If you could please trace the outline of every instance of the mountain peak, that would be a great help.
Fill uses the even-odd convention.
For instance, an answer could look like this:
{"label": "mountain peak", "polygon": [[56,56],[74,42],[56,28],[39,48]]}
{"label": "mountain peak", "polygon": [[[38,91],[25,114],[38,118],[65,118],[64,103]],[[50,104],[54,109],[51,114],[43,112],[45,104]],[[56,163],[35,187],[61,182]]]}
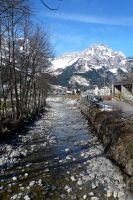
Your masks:
{"label": "mountain peak", "polygon": [[87,87],[88,87],[89,84],[99,84],[99,79],[101,84],[103,80],[103,75],[105,71],[108,75],[108,80],[112,82],[112,77],[116,77],[118,70],[122,73],[128,70],[127,68],[128,64],[127,60],[123,53],[114,51],[106,45],[104,44],[93,44],[88,48],[80,52],[67,53],[60,57],[53,60],[52,64],[53,64],[51,68],[49,68],[49,72],[53,73],[58,79],[60,84],[64,83],[64,86],[69,85],[79,85],[83,85]]}

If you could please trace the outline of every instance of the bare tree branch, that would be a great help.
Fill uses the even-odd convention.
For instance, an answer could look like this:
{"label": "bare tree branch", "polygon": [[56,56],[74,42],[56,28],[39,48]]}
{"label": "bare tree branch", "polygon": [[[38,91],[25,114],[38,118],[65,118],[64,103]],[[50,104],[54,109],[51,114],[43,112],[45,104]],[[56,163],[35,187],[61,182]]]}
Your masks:
{"label": "bare tree branch", "polygon": [[[50,10],[54,11],[59,9],[59,7],[55,8],[52,8],[46,4],[43,0],[41,0],[41,1],[45,7],[49,9]],[[61,1],[63,0],[59,0]]]}

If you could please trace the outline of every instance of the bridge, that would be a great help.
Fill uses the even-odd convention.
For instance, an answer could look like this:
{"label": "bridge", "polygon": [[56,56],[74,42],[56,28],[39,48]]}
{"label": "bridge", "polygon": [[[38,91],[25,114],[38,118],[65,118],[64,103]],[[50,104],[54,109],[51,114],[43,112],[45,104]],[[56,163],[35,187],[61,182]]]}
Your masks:
{"label": "bridge", "polygon": [[117,82],[112,85],[112,92],[113,96],[118,97],[119,99],[124,101],[132,105],[133,105],[133,80],[129,81],[127,80],[125,81]]}

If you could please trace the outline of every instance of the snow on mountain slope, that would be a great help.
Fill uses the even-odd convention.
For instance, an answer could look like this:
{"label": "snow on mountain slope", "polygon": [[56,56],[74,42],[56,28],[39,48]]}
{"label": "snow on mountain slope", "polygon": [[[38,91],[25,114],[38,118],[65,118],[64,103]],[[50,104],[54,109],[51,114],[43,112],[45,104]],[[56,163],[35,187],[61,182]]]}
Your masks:
{"label": "snow on mountain slope", "polygon": [[76,62],[77,58],[73,58],[66,56],[68,57],[64,57],[62,60],[62,58],[56,59],[52,62],[51,72],[52,71],[62,68],[61,69],[67,68],[65,67],[71,65],[75,62]]}
{"label": "snow on mountain slope", "polygon": [[[118,68],[113,68],[108,70],[114,74],[117,74],[118,70]],[[121,67],[120,69],[119,67],[120,70],[126,73],[128,73],[127,69]]]}
{"label": "snow on mountain slope", "polygon": [[69,82],[69,85],[76,86],[76,85],[81,86],[89,86],[90,84],[88,83],[90,82],[85,79],[85,78],[78,76],[72,76]]}
{"label": "snow on mountain slope", "polygon": [[52,62],[52,66],[50,69],[50,71],[55,71],[58,69],[63,69],[71,65],[77,61],[82,67],[82,72],[90,71],[89,70],[89,69],[92,65],[92,67],[97,66],[107,66],[108,68],[112,68],[117,67],[115,68],[123,67],[125,68],[127,64],[127,60],[123,53],[119,52],[115,52],[111,49],[102,44],[103,45],[93,45],[89,48],[81,52],[72,53],[70,54],[66,54],[61,57],[57,58]]}
{"label": "snow on mountain slope", "polygon": [[[73,53],[66,54],[60,57],[53,60],[52,63],[52,67],[49,68],[48,71],[53,74],[59,78],[59,83],[61,82],[62,84],[63,80],[60,79],[68,79],[64,81],[66,85],[66,82],[70,85],[74,84],[83,85],[89,84],[89,80],[93,79],[93,83],[94,85],[96,79],[99,78],[99,80],[103,78],[103,73],[106,72],[106,74],[108,70],[112,75],[111,79],[116,78],[117,74],[119,70],[117,69],[120,69],[123,73],[127,73],[128,71],[127,66],[128,68],[128,62],[126,58],[122,52],[116,52],[106,46],[102,44],[99,45],[95,44],[89,48],[84,50],[84,51]],[[110,77],[108,77],[109,81]]]}

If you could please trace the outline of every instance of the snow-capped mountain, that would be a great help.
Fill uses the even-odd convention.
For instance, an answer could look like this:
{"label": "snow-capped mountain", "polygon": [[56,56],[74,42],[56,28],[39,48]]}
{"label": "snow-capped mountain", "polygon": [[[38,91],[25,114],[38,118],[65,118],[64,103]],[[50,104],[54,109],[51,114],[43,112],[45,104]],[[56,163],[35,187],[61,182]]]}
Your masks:
{"label": "snow-capped mountain", "polygon": [[128,61],[124,55],[124,54],[120,52],[116,52],[106,46],[102,44],[99,45],[95,44],[81,52],[78,52],[66,54],[60,57],[53,60],[52,63],[52,67],[49,68],[48,71],[56,76],[60,85],[66,86],[68,85],[73,87],[93,85],[96,84],[100,85],[103,84],[103,80],[105,83],[105,78],[107,83],[109,83],[116,79],[124,76],[128,73]]}

